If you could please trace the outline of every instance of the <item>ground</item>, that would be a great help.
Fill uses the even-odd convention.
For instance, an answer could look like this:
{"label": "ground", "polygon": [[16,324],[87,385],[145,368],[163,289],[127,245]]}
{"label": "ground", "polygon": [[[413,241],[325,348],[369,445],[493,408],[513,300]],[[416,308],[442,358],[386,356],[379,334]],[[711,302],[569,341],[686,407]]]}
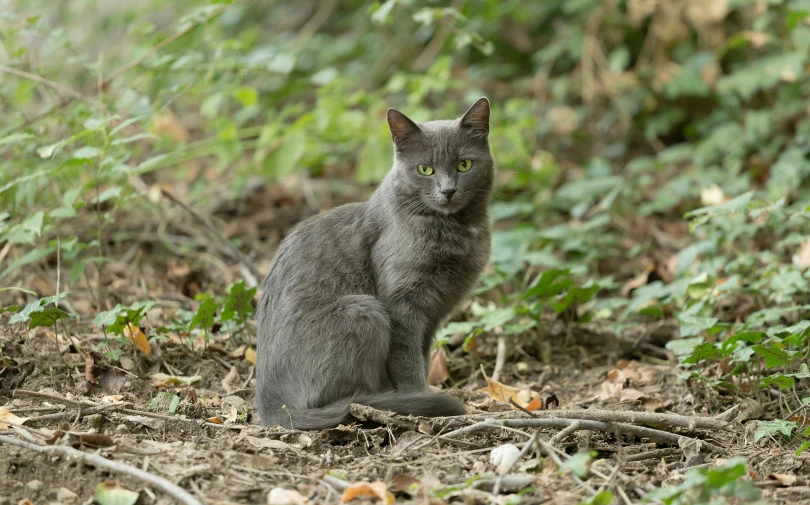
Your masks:
{"label": "ground", "polygon": [[[613,503],[638,503],[649,490],[681,484],[691,468],[721,468],[733,457],[746,456],[748,477],[772,504],[810,499],[808,458],[770,436],[753,443],[757,421],[771,405],[724,395],[700,382],[680,380],[676,360],[664,345],[677,334],[678,324],[668,319],[633,325],[619,335],[602,323],[566,323],[566,317],[547,317],[539,327],[523,334],[505,335],[499,326],[465,343],[464,334],[451,336],[444,350],[433,354],[431,382],[465,401],[470,415],[456,420],[411,420],[371,411],[368,420],[317,433],[261,427],[256,411],[251,350],[255,348],[255,323],[251,321],[233,331],[193,332],[155,330],[170,323],[177,310],[197,307],[194,296],[208,289],[221,290],[245,271],[216,259],[168,257],[159,240],[149,240],[162,226],[122,217],[116,232],[141,229],[140,241],[110,243],[110,247],[136,247],[110,256],[123,259],[106,264],[103,291],[110,300],[105,306],[148,299],[158,302],[138,325],[150,337],[150,353],[123,344],[91,323],[95,293],[89,286],[71,293],[69,310],[78,316],[69,331],[9,325],[9,313],[1,318],[0,402],[7,408],[0,435],[45,445],[69,446],[135,467],[179,485],[202,503],[285,503],[308,498],[309,503],[336,503],[357,489],[400,503],[506,503],[521,497],[521,503],[580,503],[607,489],[613,493]],[[6,443],[0,444],[0,503],[91,503],[98,484],[111,481],[140,494],[140,503],[171,503],[176,500],[143,480],[61,454],[45,454]],[[292,224],[316,211],[287,186],[257,190],[237,206],[231,201],[212,211],[246,236],[277,244]],[[674,414],[715,420],[722,428],[679,427],[665,422],[630,421],[687,437],[673,443],[616,431],[615,412]],[[579,430],[554,441],[562,426],[545,428],[481,425],[483,418],[529,419],[533,415],[567,419],[586,409],[607,413],[610,430]],[[18,280],[54,295],[55,265],[27,272]],[[534,434],[546,445],[532,444],[500,481],[493,448],[504,455],[523,447]],[[165,218],[186,231],[187,240],[205,240],[203,225],[182,211]],[[254,259],[258,270],[266,272],[273,253],[270,249]],[[189,379],[189,385],[154,377],[158,372]],[[535,410],[531,415],[514,408],[509,399]],[[361,196],[344,194],[334,205]],[[355,499],[379,502],[382,498],[361,496]],[[116,348],[121,352],[113,356],[100,351]],[[481,428],[454,433],[469,424]],[[361,482],[382,483],[362,488]]]}

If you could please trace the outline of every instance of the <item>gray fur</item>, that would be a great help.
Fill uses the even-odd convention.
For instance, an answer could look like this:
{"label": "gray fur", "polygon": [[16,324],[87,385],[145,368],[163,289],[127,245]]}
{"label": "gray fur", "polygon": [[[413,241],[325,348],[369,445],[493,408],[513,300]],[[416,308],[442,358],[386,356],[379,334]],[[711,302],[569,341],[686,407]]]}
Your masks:
{"label": "gray fur", "polygon": [[[433,121],[417,125],[394,108],[387,113],[395,148],[394,165],[368,202],[344,205],[300,223],[281,244],[263,287],[263,294],[257,310],[258,327],[257,404],[263,424],[308,429],[325,429],[351,419],[346,408],[351,401],[401,413],[428,416],[460,415],[466,411],[461,403],[450,396],[427,392],[428,358],[436,330],[474,285],[490,254],[490,229],[488,211],[495,170],[488,142],[489,102],[483,97],[461,119]],[[428,176],[418,174],[416,167],[421,164],[433,166],[435,174]],[[459,161],[472,159],[473,169],[463,173],[457,169]],[[450,201],[442,191],[455,190]]]}

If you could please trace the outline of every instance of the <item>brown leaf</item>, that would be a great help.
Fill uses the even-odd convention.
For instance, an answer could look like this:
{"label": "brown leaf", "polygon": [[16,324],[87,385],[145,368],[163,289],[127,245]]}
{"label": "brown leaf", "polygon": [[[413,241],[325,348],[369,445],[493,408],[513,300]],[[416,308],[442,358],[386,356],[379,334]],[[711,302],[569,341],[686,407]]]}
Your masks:
{"label": "brown leaf", "polygon": [[153,386],[158,387],[181,386],[187,386],[198,382],[203,378],[200,376],[192,376],[188,377],[184,376],[175,376],[162,373],[157,373],[149,376]]}
{"label": "brown leaf", "polygon": [[647,395],[641,391],[631,388],[627,388],[622,390],[620,398],[620,402],[638,402],[647,397]]}
{"label": "brown leaf", "polygon": [[0,407],[0,430],[5,430],[9,429],[9,425],[2,422],[3,421],[8,421],[17,424],[22,424],[29,418],[22,418],[9,411],[8,407]]}
{"label": "brown leaf", "polygon": [[103,447],[109,447],[114,445],[112,438],[106,435],[102,434],[95,434],[89,433],[80,435],[80,440],[82,445],[94,447],[98,448]]}
{"label": "brown leaf", "polygon": [[295,490],[282,488],[273,488],[269,493],[267,499],[267,505],[304,505],[308,503],[308,499]]}
{"label": "brown leaf", "polygon": [[435,386],[441,385],[443,383],[449,378],[448,366],[446,352],[443,346],[441,346],[432,350],[430,360],[428,379],[429,384]]}
{"label": "brown leaf", "polygon": [[282,450],[297,453],[298,451],[293,447],[283,441],[266,438],[262,438],[251,436],[246,436],[245,440],[250,445],[258,449],[265,449]]}
{"label": "brown leaf", "polygon": [[768,478],[770,479],[779,481],[781,485],[788,487],[793,486],[796,482],[798,478],[795,474],[770,474]]}
{"label": "brown leaf", "polygon": [[396,501],[393,495],[388,491],[385,482],[378,481],[373,483],[365,482],[357,482],[350,485],[344,490],[342,502],[346,503],[358,497],[374,497],[382,500],[385,505],[392,505]]}
{"label": "brown leaf", "polygon": [[406,474],[400,474],[393,479],[393,483],[391,487],[391,491],[399,493],[404,493],[413,496],[417,494],[420,486],[420,480]]}
{"label": "brown leaf", "polygon": [[247,348],[247,346],[243,344],[243,345],[238,346],[237,348],[230,352],[229,356],[236,359],[241,358],[245,356],[245,352]]}
{"label": "brown leaf", "polygon": [[98,380],[95,363],[93,358],[90,353],[85,353],[85,380],[90,383],[94,384],[98,384]]}
{"label": "brown leaf", "polygon": [[545,400],[543,406],[544,409],[547,410],[551,409],[552,406],[559,408],[560,402],[558,398],[555,393],[551,393]]}
{"label": "brown leaf", "polygon": [[634,290],[642,286],[646,285],[650,275],[655,269],[655,265],[651,262],[643,271],[628,281],[624,283],[620,290],[620,294],[624,297],[627,297]]}
{"label": "brown leaf", "polygon": [[528,389],[520,389],[513,387],[507,386],[497,381],[487,378],[488,386],[479,390],[485,393],[494,400],[502,402],[509,402],[510,396],[514,402],[528,410],[538,410],[542,408],[542,400],[539,394]]}
{"label": "brown leaf", "polygon": [[124,330],[124,334],[144,356],[149,357],[152,352],[152,348],[145,334],[136,326],[128,323]]}

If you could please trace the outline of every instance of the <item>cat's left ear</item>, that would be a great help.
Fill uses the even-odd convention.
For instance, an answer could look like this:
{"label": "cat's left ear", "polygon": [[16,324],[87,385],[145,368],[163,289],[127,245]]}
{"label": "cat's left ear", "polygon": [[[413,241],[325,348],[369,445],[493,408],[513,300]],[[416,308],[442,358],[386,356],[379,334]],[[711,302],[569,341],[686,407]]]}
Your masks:
{"label": "cat's left ear", "polygon": [[480,132],[487,136],[489,132],[490,104],[486,97],[482,97],[475,102],[468,110],[461,119],[460,124],[463,127],[469,128],[476,132]]}
{"label": "cat's left ear", "polygon": [[421,129],[409,118],[401,112],[393,108],[389,108],[387,112],[387,119],[393,139],[395,145],[401,146],[411,141],[421,133]]}

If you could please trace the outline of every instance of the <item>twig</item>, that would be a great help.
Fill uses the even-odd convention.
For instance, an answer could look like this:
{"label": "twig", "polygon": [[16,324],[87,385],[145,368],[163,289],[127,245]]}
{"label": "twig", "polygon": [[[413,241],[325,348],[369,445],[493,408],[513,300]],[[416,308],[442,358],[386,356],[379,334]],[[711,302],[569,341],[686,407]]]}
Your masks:
{"label": "twig", "polygon": [[94,402],[73,400],[59,396],[46,393],[32,391],[20,389],[16,389],[13,393],[14,397],[24,396],[48,399],[63,404],[85,407],[92,407],[100,405]]}
{"label": "twig", "polygon": [[[424,71],[431,65],[439,53],[452,32],[457,18],[450,14],[446,14],[446,16],[426,47],[413,63],[413,69],[417,71]],[[467,0],[454,0],[450,8],[460,12]]]}
{"label": "twig", "polygon": [[45,78],[36,74],[31,73],[12,67],[4,65],[0,65],[0,72],[7,73],[33,81],[55,89],[65,95],[67,95],[75,99],[81,99],[83,98],[81,94],[65,85]]}
{"label": "twig", "polygon": [[[555,453],[555,448],[551,446],[546,442],[542,440],[538,439],[537,442],[540,447],[551,457],[558,466],[558,467],[562,468],[563,464],[559,456]],[[596,490],[595,490],[577,476],[572,473],[571,476],[577,483],[593,495],[597,494]]]}
{"label": "twig", "polygon": [[491,379],[495,381],[499,381],[505,363],[507,350],[506,341],[504,336],[498,336],[497,346],[496,363],[492,374]]}
{"label": "twig", "polygon": [[297,51],[303,48],[306,44],[328,19],[337,7],[341,0],[328,0],[323,2],[314,14],[301,28],[292,45],[293,51]]}
{"label": "twig", "polygon": [[[473,425],[458,429],[445,435],[445,438],[454,438],[480,431],[505,427],[520,428],[566,428],[575,422],[580,422],[580,429],[587,430],[614,433],[616,426],[621,434],[636,436],[658,442],[678,445],[681,439],[693,440],[692,438],[655,429],[620,423],[613,423],[596,421],[558,418],[542,419],[494,419],[491,418]],[[725,454],[724,449],[703,440],[701,445],[721,454]]]}
{"label": "twig", "polygon": [[222,245],[224,245],[235,259],[243,264],[256,278],[262,278],[263,276],[248,257],[221,234],[215,225],[205,216],[175,196],[169,191],[162,189],[162,194],[184,209],[209,230]]}
{"label": "twig", "polygon": [[635,462],[653,459],[658,459],[674,455],[682,454],[682,449],[667,448],[665,449],[659,449],[626,456],[625,461],[628,462]]}
{"label": "twig", "polygon": [[109,460],[98,454],[89,454],[71,447],[62,445],[40,446],[6,436],[0,435],[0,442],[22,448],[30,451],[54,455],[63,455],[78,461],[88,463],[116,473],[124,474],[147,483],[162,491],[180,503],[188,505],[202,505],[201,502],[183,489],[163,478],[118,461]]}
{"label": "twig", "polygon": [[[536,418],[549,419],[555,418],[589,420],[593,421],[656,425],[668,428],[680,427],[691,430],[700,429],[719,431],[726,431],[732,428],[733,424],[723,420],[708,417],[688,416],[673,414],[627,411],[616,411],[592,409],[585,410],[545,410],[532,412],[531,415]],[[470,416],[459,416],[444,418],[435,418],[432,422],[434,430],[437,426],[443,426],[449,423],[455,423],[467,421],[479,421],[485,418],[481,415],[474,415]],[[517,412],[511,412],[496,417],[500,419],[521,417]]]}
{"label": "twig", "polygon": [[548,443],[552,446],[556,446],[569,435],[581,429],[581,425],[580,421],[575,421],[570,425],[557,433],[555,436],[550,439]]}
{"label": "twig", "polygon": [[492,489],[492,494],[497,494],[501,489],[506,492],[515,492],[526,488],[534,482],[535,476],[528,474],[515,474],[496,477],[484,478],[476,480],[471,486],[475,489]]}
{"label": "twig", "polygon": [[35,422],[59,420],[76,417],[76,420],[86,415],[94,414],[102,411],[119,409],[128,402],[117,402],[104,405],[100,405],[92,407],[86,407],[75,410],[67,410],[63,412],[32,417],[27,419],[27,422]]}
{"label": "twig", "polygon": [[511,396],[509,397],[508,398],[508,402],[516,408],[534,418],[539,417],[524,407],[515,402]]}
{"label": "twig", "polygon": [[406,429],[407,430],[418,430],[419,422],[399,416],[392,412],[386,412],[368,406],[357,404],[349,404],[349,413],[360,421],[373,421],[388,426]]}

